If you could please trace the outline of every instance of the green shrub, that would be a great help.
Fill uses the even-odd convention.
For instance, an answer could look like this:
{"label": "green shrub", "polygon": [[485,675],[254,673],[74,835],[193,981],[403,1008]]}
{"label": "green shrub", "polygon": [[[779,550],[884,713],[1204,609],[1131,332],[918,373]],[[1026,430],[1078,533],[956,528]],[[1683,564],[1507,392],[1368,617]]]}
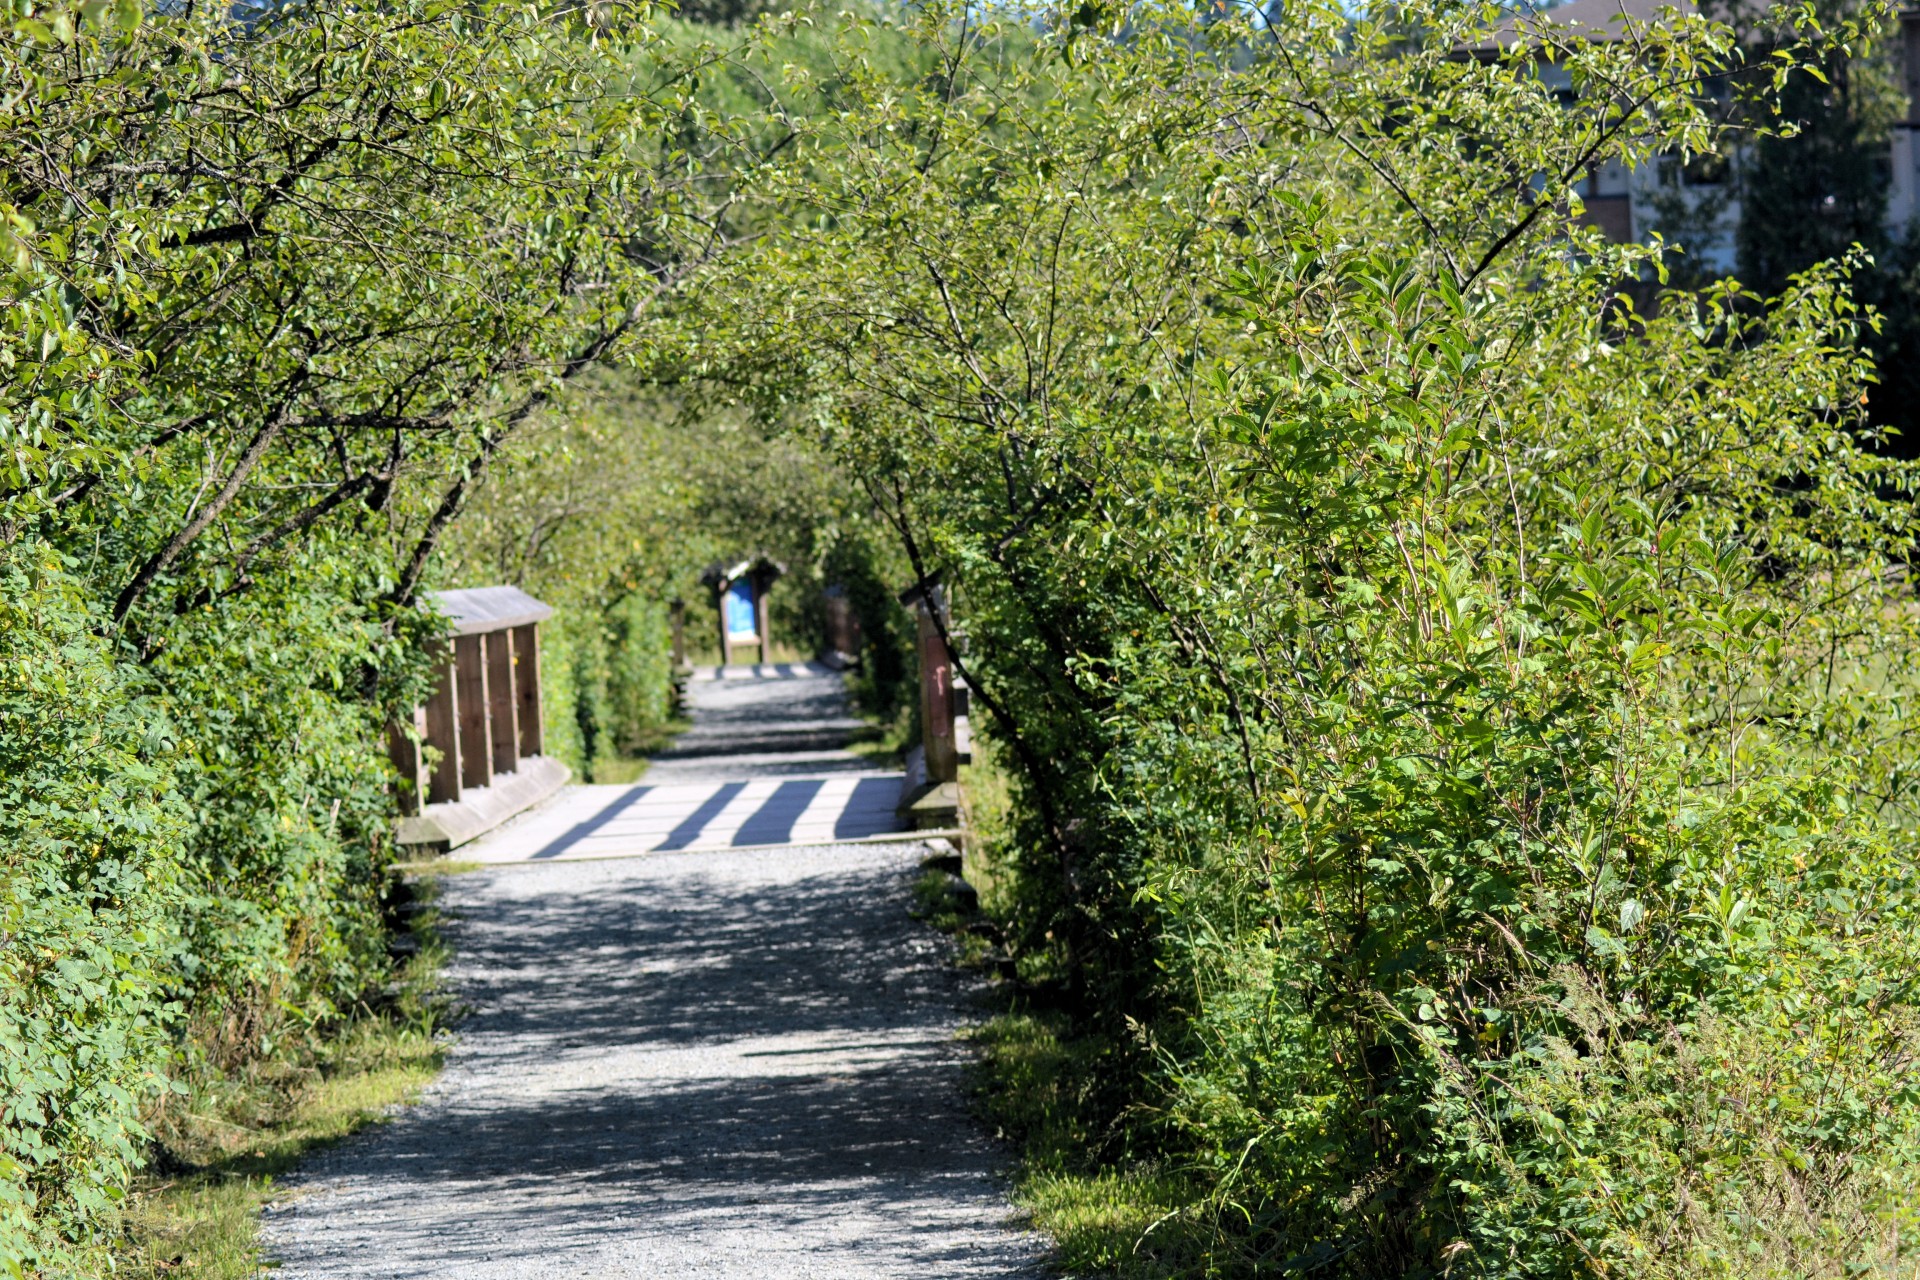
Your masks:
{"label": "green shrub", "polygon": [[632,753],[647,743],[650,733],[666,723],[672,714],[673,680],[671,639],[667,608],[663,602],[632,593],[616,601],[606,612],[608,668],[608,736],[616,750]]}
{"label": "green shrub", "polygon": [[1181,1210],[1191,1274],[1507,1277],[1855,1273],[1910,1254],[1920,1100],[1908,1082],[1916,1012],[1911,810],[1919,743],[1912,467],[1878,457],[1865,417],[1864,315],[1834,264],[1765,299],[1729,286],[1634,311],[1620,282],[1659,283],[1652,249],[1609,243],[1579,221],[1580,184],[1601,161],[1635,165],[1727,144],[1703,109],[1702,82],[1738,77],[1766,102],[1803,48],[1761,75],[1725,26],[1679,16],[1617,41],[1554,36],[1562,82],[1544,78],[1494,6],[1437,3],[1369,10],[1311,4],[1196,28],[1181,9],[1081,10],[1043,36],[939,11],[909,17],[932,66],[889,76],[848,47],[837,73],[792,76],[832,138],[776,187],[792,222],[737,286],[736,314],[782,314],[759,344],[804,353],[827,439],[895,526],[916,574],[944,573],[966,632],[977,716],[1016,775],[1013,834],[995,871],[1022,986],[1072,1016],[1061,1042],[1099,1046],[1100,1072],[1073,1093],[1106,1157],[1191,1176],[1210,1191]]}
{"label": "green shrub", "polygon": [[118,1199],[143,1143],[140,1108],[164,1083],[181,945],[178,924],[185,901],[178,862],[186,825],[184,808],[169,791],[175,729],[149,695],[141,673],[116,664],[76,583],[49,549],[26,542],[0,552],[0,1100],[0,1268],[58,1268],[66,1243],[85,1234]]}
{"label": "green shrub", "polygon": [[543,733],[544,753],[566,764],[577,778],[586,779],[590,761],[586,740],[586,727],[596,723],[590,713],[584,720],[580,712],[583,699],[591,696],[582,682],[581,632],[578,618],[573,610],[562,610],[541,629],[541,670],[544,720]]}
{"label": "green shrub", "polygon": [[0,1264],[57,1270],[60,1250],[92,1233],[147,1140],[139,1116],[163,1069],[205,1080],[325,1038],[389,976],[379,901],[393,844],[386,724],[425,693],[423,588],[439,571],[440,539],[506,438],[579,375],[641,335],[635,297],[658,293],[657,267],[675,254],[680,178],[644,183],[651,248],[634,253],[631,173],[665,141],[682,161],[708,149],[679,64],[706,56],[691,38],[668,42],[626,19],[588,32],[529,9],[406,2],[374,9],[282,6],[240,22],[218,7],[21,3],[0,6],[0,69],[13,105],[0,123],[0,291],[9,321],[0,339],[0,838],[0,1116]]}
{"label": "green shrub", "polygon": [[189,817],[181,855],[196,906],[184,922],[183,984],[192,991],[189,1043],[221,1068],[273,1053],[282,1035],[306,1036],[333,1020],[383,974],[387,958],[377,899],[393,852],[390,771],[383,752],[383,719],[405,689],[420,687],[419,649],[404,641],[388,643],[370,611],[334,582],[293,579],[283,591],[266,591],[177,628],[173,643],[149,668],[181,735],[173,780]]}

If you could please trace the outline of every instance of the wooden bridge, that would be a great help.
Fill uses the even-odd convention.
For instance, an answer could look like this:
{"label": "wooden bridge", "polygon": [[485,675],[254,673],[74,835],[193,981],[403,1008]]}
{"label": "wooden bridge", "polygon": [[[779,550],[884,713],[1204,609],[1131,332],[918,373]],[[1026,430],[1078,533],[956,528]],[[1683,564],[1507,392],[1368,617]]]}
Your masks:
{"label": "wooden bridge", "polygon": [[[542,753],[539,626],[553,610],[514,587],[439,592],[432,600],[453,625],[430,700],[392,734],[392,754],[402,776],[401,844],[441,851],[459,848],[463,859],[492,863],[602,858],[681,850],[868,841],[908,831],[949,830],[957,823],[956,769],[967,750],[965,689],[954,677],[933,611],[943,606],[937,585],[921,585],[901,597],[920,617],[921,717],[925,738],[903,771],[885,769],[848,748],[867,726],[850,712],[840,671],[821,662],[727,665],[691,671],[686,699],[693,724],[672,749],[657,755],[639,784],[567,786],[568,769]],[[759,627],[759,657],[766,657],[764,595],[757,586],[753,608],[737,610]]]}
{"label": "wooden bridge", "polygon": [[821,664],[762,664],[697,672],[689,684],[688,703],[694,723],[673,750],[660,754],[639,784],[574,786],[534,812],[461,850],[460,857],[486,863],[630,856],[654,852],[866,841],[911,829],[899,812],[905,774],[881,768],[846,748],[863,724],[847,712],[841,674]]}

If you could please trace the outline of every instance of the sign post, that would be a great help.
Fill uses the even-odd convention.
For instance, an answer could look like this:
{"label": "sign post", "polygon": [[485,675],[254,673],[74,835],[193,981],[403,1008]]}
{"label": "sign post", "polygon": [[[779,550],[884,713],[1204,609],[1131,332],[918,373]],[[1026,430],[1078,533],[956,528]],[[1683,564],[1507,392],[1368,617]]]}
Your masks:
{"label": "sign post", "polygon": [[728,665],[735,646],[754,645],[757,652],[756,662],[764,664],[770,656],[770,634],[767,596],[772,583],[785,572],[783,566],[761,554],[730,566],[718,563],[711,566],[702,574],[702,581],[713,592],[721,647],[721,666]]}
{"label": "sign post", "polygon": [[766,644],[759,625],[759,606],[752,577],[743,577],[728,584],[722,594],[721,601],[723,628],[723,643],[730,658],[733,646],[751,644],[757,647],[757,661],[764,663],[766,656]]}

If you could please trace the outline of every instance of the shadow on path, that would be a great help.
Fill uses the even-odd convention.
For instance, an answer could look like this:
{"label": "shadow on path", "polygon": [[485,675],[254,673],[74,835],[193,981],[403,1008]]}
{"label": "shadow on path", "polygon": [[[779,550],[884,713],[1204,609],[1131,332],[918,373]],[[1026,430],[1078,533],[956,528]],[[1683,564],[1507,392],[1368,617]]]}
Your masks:
{"label": "shadow on path", "polygon": [[907,918],[905,904],[918,849],[888,845],[683,854],[466,875],[448,881],[457,990],[472,1007],[447,1072],[424,1104],[383,1128],[323,1155],[268,1220],[269,1249],[291,1277],[879,1277],[1039,1276],[1037,1245],[1007,1225],[1008,1209],[991,1176],[996,1155],[964,1113],[954,1035],[960,991],[935,937]]}

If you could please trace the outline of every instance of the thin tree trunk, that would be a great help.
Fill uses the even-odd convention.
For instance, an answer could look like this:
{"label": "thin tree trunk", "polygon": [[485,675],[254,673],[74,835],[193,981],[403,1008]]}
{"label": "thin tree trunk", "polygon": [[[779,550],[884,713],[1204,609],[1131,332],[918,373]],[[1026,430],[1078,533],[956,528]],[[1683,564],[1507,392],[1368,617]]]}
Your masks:
{"label": "thin tree trunk", "polygon": [[307,378],[304,371],[294,377],[292,385],[271,418],[261,426],[219,490],[190,521],[142,565],[117,598],[113,613],[115,623],[122,622],[150,585],[226,508],[241,489],[249,475],[287,425],[298,390]]}

